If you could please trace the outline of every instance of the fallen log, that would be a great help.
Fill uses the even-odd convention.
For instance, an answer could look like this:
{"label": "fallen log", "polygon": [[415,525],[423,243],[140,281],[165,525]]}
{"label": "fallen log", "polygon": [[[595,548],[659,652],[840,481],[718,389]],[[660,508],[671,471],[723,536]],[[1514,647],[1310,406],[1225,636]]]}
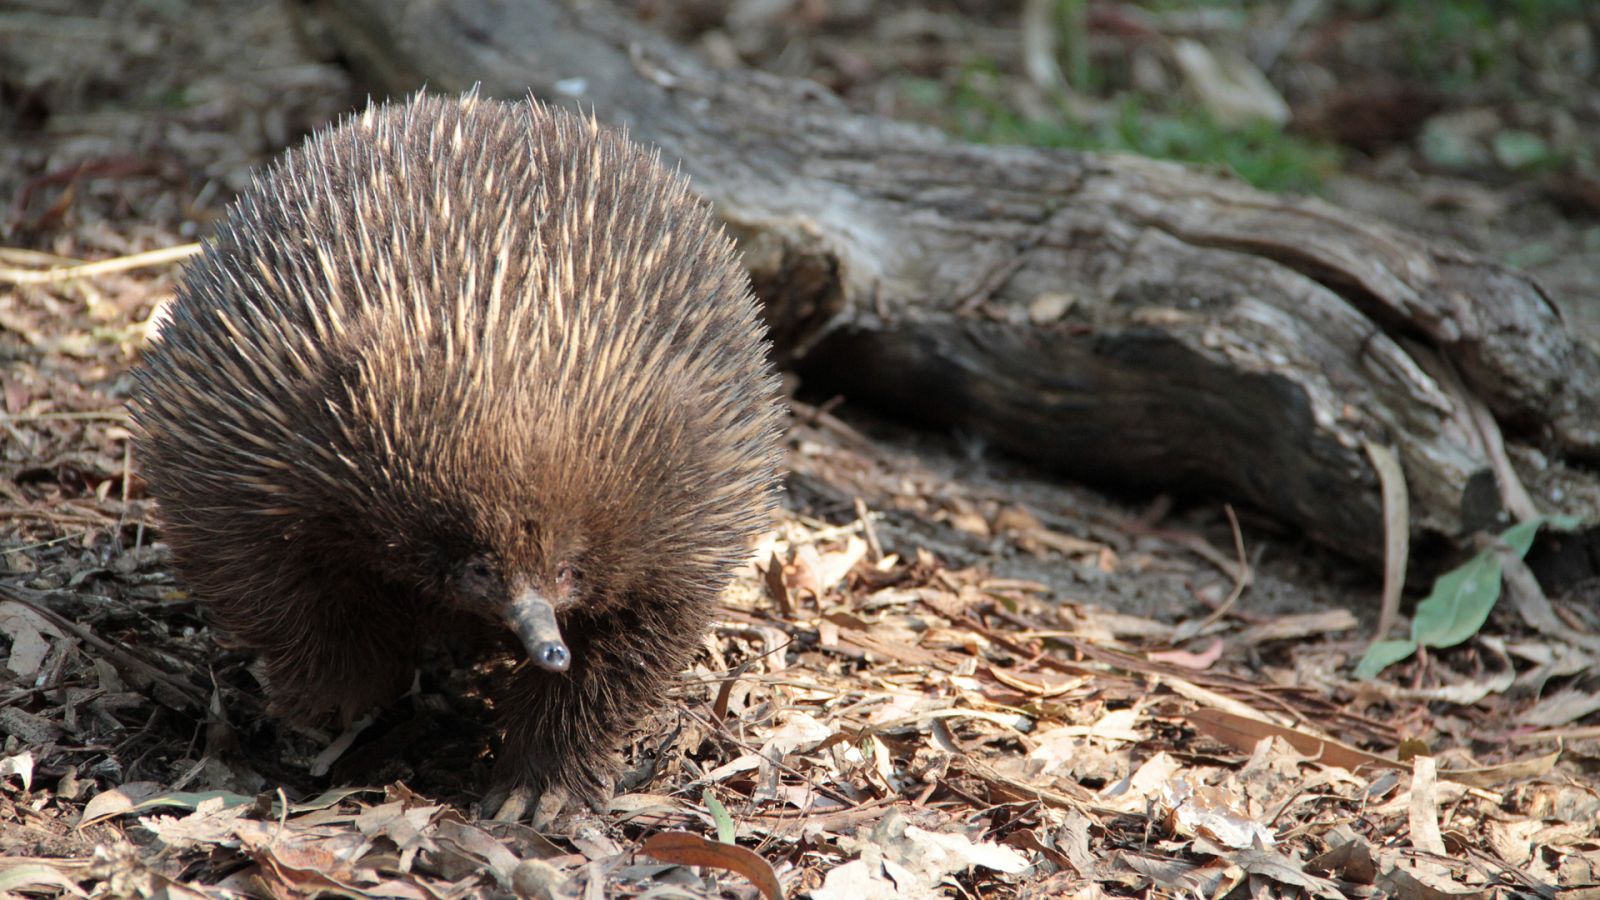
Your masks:
{"label": "fallen log", "polygon": [[985,436],[1002,449],[1081,478],[1173,490],[1204,490],[1247,501],[1336,549],[1369,560],[1383,555],[1384,517],[1368,444],[1393,449],[1405,474],[1412,532],[1456,538],[1531,509],[1592,514],[1600,505],[1600,457],[1600,357],[1565,328],[1552,302],[1531,277],[1318,201],[1265,194],[1226,177],[1136,157],[961,144],[925,128],[853,113],[818,85],[742,69],[718,69],[598,3],[564,5],[553,0],[309,0],[300,6],[309,31],[333,46],[380,92],[468,90],[513,99],[527,94],[592,111],[680,164],[738,237],[775,334],[780,359],[811,383],[899,413]]}

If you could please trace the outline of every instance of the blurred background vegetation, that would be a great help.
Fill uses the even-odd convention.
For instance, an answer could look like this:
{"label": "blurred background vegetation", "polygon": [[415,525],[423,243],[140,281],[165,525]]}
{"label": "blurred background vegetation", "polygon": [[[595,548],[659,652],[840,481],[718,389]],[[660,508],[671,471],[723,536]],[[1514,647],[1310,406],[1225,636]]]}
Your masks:
{"label": "blurred background vegetation", "polygon": [[1560,173],[1594,182],[1596,35],[1600,4],[1584,0],[1181,0],[880,3],[846,0],[745,0],[728,4],[636,0],[642,15],[705,44],[714,57],[814,78],[878,112],[928,122],[967,140],[1132,153],[1224,167],[1263,188],[1318,192],[1332,173],[1403,150],[1418,168],[1494,178]]}
{"label": "blurred background vegetation", "polygon": [[[859,111],[919,122],[963,140],[1142,154],[1224,170],[1265,189],[1309,194],[1527,270],[1541,280],[1574,326],[1600,338],[1600,0],[609,0],[721,65],[738,64],[817,81]],[[298,43],[284,4],[236,0],[11,0],[0,3],[0,195],[12,198],[0,235],[8,243],[72,255],[84,251],[84,222],[134,206],[142,223],[167,223],[187,237],[203,235],[220,203],[248,184],[250,171],[334,116],[364,104],[367,95],[335,62]],[[138,203],[136,188],[151,181],[187,188]]]}

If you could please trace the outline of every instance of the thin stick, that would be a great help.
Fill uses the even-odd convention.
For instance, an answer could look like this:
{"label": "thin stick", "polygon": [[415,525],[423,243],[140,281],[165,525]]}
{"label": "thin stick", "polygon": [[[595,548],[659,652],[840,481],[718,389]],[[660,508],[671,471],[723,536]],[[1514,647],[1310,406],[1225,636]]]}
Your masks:
{"label": "thin stick", "polygon": [[870,513],[863,499],[858,496],[854,500],[854,506],[858,519],[861,523],[869,551],[869,559],[874,563],[881,561],[884,557],[883,549],[871,519]]}
{"label": "thin stick", "polygon": [[0,281],[21,285],[50,284],[120,272],[140,268],[163,265],[181,261],[197,254],[203,249],[200,243],[189,243],[96,262],[65,266],[43,270],[33,270],[10,267],[0,267]]}
{"label": "thin stick", "polygon": [[67,411],[36,413],[22,413],[10,415],[0,414],[0,422],[11,423],[37,421],[68,420],[95,421],[93,420],[118,421],[128,419],[126,411],[118,409],[109,410]]}
{"label": "thin stick", "polygon": [[1231,504],[1225,504],[1224,509],[1231,525],[1237,560],[1237,567],[1234,573],[1235,584],[1227,599],[1210,614],[1195,631],[1198,633],[1228,614],[1247,588],[1253,581],[1253,570],[1249,564],[1241,528],[1236,514]]}
{"label": "thin stick", "polygon": [[1366,452],[1379,478],[1383,508],[1385,553],[1383,590],[1379,618],[1373,641],[1384,640],[1398,619],[1401,596],[1404,585],[1409,553],[1409,507],[1408,492],[1402,465],[1397,454],[1387,446],[1368,441],[1364,444]]}

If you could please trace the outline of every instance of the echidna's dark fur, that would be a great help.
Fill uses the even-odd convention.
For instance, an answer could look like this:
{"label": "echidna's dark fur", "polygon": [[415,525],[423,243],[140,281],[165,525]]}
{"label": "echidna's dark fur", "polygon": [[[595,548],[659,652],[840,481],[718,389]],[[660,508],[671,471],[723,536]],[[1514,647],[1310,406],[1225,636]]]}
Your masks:
{"label": "echidna's dark fur", "polygon": [[775,502],[780,406],[755,305],[731,243],[680,178],[622,137],[563,111],[466,97],[377,106],[316,137],[271,168],[239,201],[185,279],[169,320],[149,349],[133,400],[142,465],[182,573],[227,636],[264,659],[275,713],[301,719],[360,712],[403,691],[428,637],[487,617],[472,589],[522,579],[551,591],[573,662],[564,674],[519,664],[497,701],[503,736],[495,781],[539,792],[555,784],[594,804],[606,796],[618,768],[616,748],[700,645],[711,603]]}

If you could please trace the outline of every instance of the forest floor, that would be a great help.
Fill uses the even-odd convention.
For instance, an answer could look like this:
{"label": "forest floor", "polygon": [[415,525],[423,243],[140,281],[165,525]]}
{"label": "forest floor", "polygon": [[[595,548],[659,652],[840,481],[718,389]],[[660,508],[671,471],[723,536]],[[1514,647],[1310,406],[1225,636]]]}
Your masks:
{"label": "forest floor", "polygon": [[[491,745],[479,672],[427,672],[396,706],[347,733],[280,726],[265,716],[262,684],[245,656],[218,650],[199,604],[176,578],[130,444],[124,401],[153,314],[173,296],[183,259],[263,162],[367,99],[351,75],[306,47],[281,6],[233,0],[22,0],[0,11],[0,735],[0,896],[751,896],[760,891],[819,897],[1137,895],[1499,896],[1600,897],[1600,666],[1600,586],[1572,586],[1549,597],[1564,631],[1535,630],[1510,609],[1497,610],[1472,640],[1357,681],[1350,670],[1374,635],[1380,574],[1330,555],[1226,498],[1111,495],[998,458],[970,436],[920,434],[844,400],[800,394],[792,421],[787,509],[727,595],[704,653],[651,726],[629,738],[630,773],[604,817],[570,816],[542,829],[481,819],[477,805]],[[863,110],[928,121],[967,138],[1170,154],[1231,169],[1266,186],[1306,190],[1535,273],[1577,330],[1600,340],[1600,15],[1576,3],[1522,4],[1485,24],[1480,4],[1039,4],[1080,13],[1085,38],[1040,55],[1011,5],[807,0],[635,3],[645,20],[716,59],[815,78]],[[1239,131],[1217,124],[1234,107],[1272,111],[1276,95],[1286,127]],[[1205,77],[1206,62],[1252,60],[1272,84]]]}

